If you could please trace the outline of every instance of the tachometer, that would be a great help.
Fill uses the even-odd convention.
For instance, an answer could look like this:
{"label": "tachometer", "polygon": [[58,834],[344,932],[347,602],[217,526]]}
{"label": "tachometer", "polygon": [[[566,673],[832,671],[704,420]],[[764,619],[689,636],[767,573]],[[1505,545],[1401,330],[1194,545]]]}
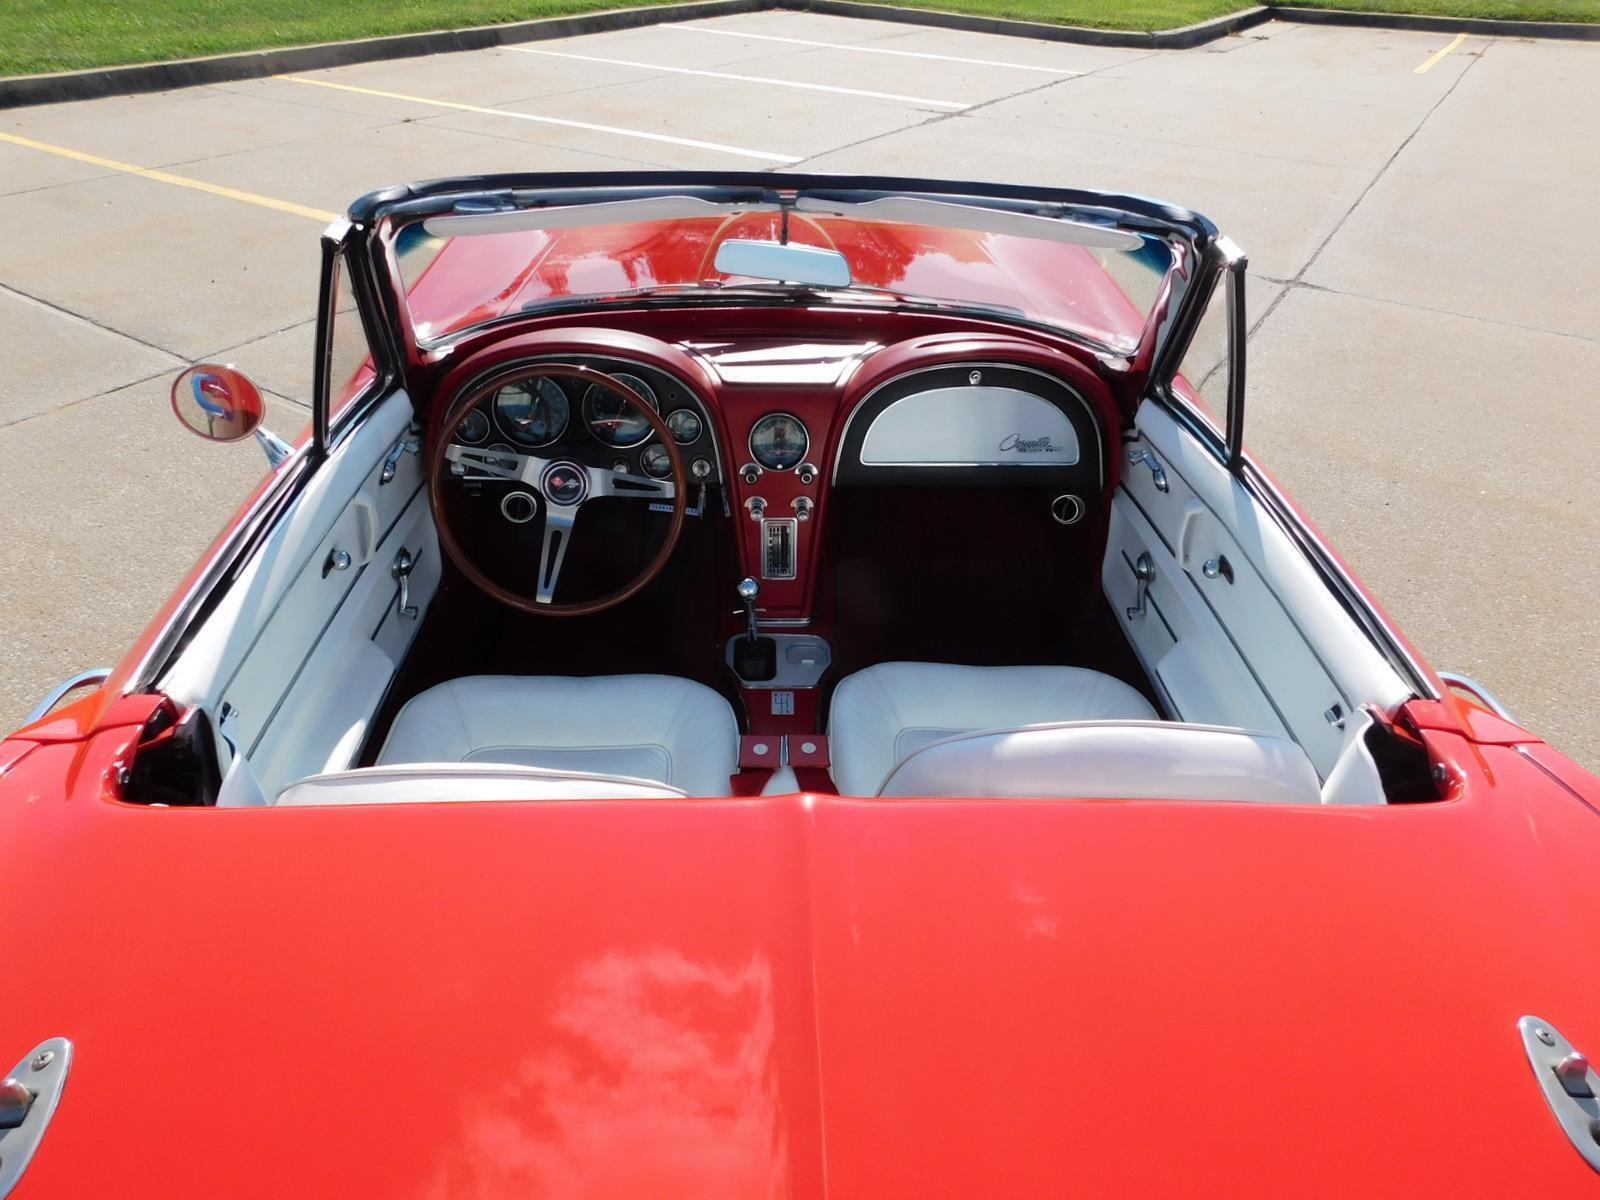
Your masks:
{"label": "tachometer", "polygon": [[528,447],[542,446],[554,441],[566,430],[570,420],[570,405],[565,392],[553,379],[541,377],[508,385],[497,393],[494,400],[494,412],[503,432],[515,442]]}
{"label": "tachometer", "polygon": [[803,461],[809,445],[809,435],[805,426],[798,418],[786,413],[770,413],[758,420],[750,433],[749,446],[752,455],[759,464],[769,470],[788,470]]}
{"label": "tachometer", "polygon": [[[602,383],[594,383],[585,393],[582,410],[585,425],[595,437],[611,447],[631,447],[649,438],[652,428],[648,419],[620,392]],[[654,407],[659,408],[654,391],[641,379],[631,374],[615,373],[613,377],[639,393]]]}

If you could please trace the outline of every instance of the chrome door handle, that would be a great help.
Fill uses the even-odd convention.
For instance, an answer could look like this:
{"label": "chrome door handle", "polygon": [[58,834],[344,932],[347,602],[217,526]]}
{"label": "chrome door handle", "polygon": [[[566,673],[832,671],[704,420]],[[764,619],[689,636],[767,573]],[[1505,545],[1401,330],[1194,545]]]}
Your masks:
{"label": "chrome door handle", "polygon": [[1152,558],[1148,552],[1141,552],[1132,567],[1137,581],[1136,603],[1125,610],[1128,620],[1141,619],[1146,613],[1149,587],[1155,576],[1155,571]]}
{"label": "chrome door handle", "polygon": [[420,437],[406,435],[390,450],[384,461],[380,472],[379,485],[384,486],[393,480],[397,472],[399,461],[405,453],[420,454]]}
{"label": "chrome door handle", "polygon": [[398,612],[402,616],[414,620],[419,614],[419,608],[409,602],[409,577],[415,566],[415,559],[409,550],[402,547],[397,554],[390,574],[399,584]]}
{"label": "chrome door handle", "polygon": [[1165,493],[1169,492],[1169,483],[1165,470],[1148,448],[1140,447],[1129,450],[1127,455],[1129,466],[1135,466],[1143,463],[1150,468],[1154,485],[1159,492]]}

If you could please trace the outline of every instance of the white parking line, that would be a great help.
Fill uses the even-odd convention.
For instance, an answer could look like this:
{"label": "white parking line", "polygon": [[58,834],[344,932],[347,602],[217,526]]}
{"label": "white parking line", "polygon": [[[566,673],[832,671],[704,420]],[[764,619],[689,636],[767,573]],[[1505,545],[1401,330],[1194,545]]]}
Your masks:
{"label": "white parking line", "polygon": [[971,107],[967,103],[790,80],[670,66],[591,56],[541,50],[517,46],[504,46],[503,49],[534,55],[635,68],[646,70],[808,90],[890,101],[915,106],[922,106],[957,111]]}
{"label": "white parking line", "polygon": [[800,156],[779,154],[663,134],[510,110],[441,100],[293,75],[276,75],[276,79],[446,109],[517,119],[526,121],[675,145],[709,150],[736,156],[787,164],[800,161]]}
{"label": "white parking line", "polygon": [[690,24],[669,24],[658,25],[659,29],[784,43],[845,51],[987,66],[1022,71],[1031,71],[1064,76],[1081,75],[1080,71],[983,59],[899,50],[859,45],[834,43],[789,37],[741,32]]}

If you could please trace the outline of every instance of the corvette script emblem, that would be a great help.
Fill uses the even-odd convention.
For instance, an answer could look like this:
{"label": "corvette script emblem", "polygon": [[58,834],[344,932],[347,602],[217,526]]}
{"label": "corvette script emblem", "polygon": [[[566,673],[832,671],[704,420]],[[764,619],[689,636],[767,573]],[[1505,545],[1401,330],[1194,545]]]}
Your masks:
{"label": "corvette script emblem", "polygon": [[1020,434],[1012,433],[1000,441],[998,448],[1001,452],[1013,451],[1021,454],[1042,453],[1053,453],[1059,450],[1048,435],[1035,438],[1023,438]]}

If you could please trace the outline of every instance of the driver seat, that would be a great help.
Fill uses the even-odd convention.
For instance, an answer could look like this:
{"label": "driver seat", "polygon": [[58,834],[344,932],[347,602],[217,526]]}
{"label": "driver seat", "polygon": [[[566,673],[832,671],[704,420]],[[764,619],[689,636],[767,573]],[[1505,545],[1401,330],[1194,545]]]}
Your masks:
{"label": "driver seat", "polygon": [[713,689],[685,678],[662,675],[622,675],[590,677],[532,676],[469,676],[448,681],[415,695],[399,711],[375,763],[379,766],[424,763],[496,764],[660,782],[692,796],[727,796],[731,778],[738,770],[739,729],[731,705]]}

